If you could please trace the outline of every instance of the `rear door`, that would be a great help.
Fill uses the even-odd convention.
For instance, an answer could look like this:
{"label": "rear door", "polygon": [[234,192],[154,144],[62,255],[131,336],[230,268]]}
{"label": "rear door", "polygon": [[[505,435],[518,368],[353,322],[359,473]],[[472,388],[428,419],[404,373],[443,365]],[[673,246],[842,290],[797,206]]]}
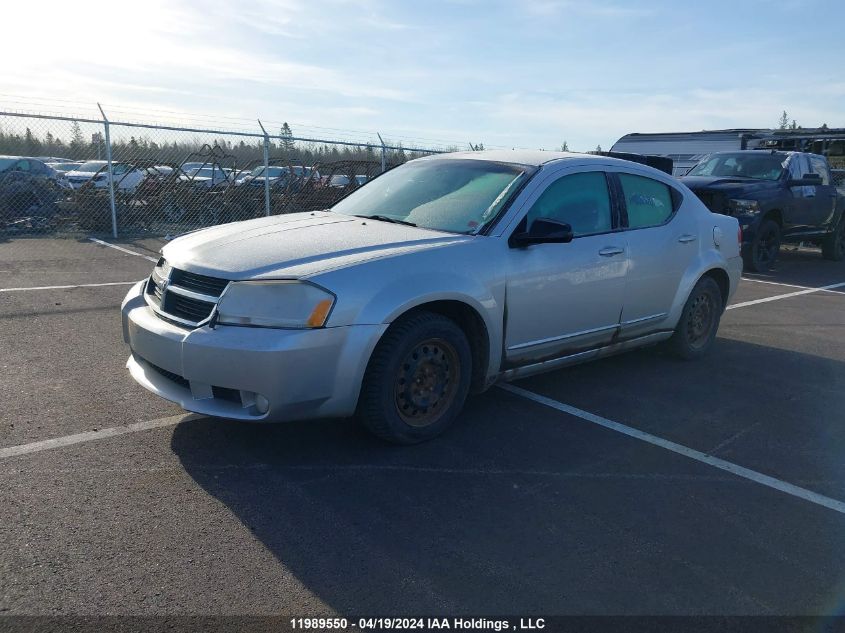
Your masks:
{"label": "rear door", "polygon": [[662,329],[676,296],[683,275],[699,252],[700,239],[698,223],[693,216],[682,212],[683,194],[663,181],[618,169],[613,174],[621,198],[625,234],[629,252],[629,267],[621,322],[620,339],[633,338]]}
{"label": "rear door", "polygon": [[[799,235],[811,231],[816,220],[815,201],[817,195],[816,186],[794,186],[789,188],[791,199],[782,209],[783,229],[783,235]],[[787,167],[788,173],[787,178],[791,180],[801,179],[810,172],[810,166],[804,154],[796,153],[791,156]]]}
{"label": "rear door", "polygon": [[811,173],[819,175],[821,179],[820,185],[816,186],[816,196],[812,199],[813,217],[816,223],[815,227],[822,230],[829,230],[832,226],[835,216],[838,192],[833,183],[828,163],[823,156],[811,154],[806,156],[809,161]]}

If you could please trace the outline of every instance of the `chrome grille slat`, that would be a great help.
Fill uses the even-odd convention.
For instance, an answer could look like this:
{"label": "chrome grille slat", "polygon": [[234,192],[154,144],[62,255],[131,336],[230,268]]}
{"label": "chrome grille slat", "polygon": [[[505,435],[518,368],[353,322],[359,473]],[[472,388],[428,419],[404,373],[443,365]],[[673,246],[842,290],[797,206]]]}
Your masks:
{"label": "chrome grille slat", "polygon": [[147,301],[157,315],[164,319],[173,321],[181,325],[197,327],[209,321],[213,315],[220,297],[228,284],[228,280],[201,275],[170,267],[162,258],[158,262],[149,279],[146,290]]}

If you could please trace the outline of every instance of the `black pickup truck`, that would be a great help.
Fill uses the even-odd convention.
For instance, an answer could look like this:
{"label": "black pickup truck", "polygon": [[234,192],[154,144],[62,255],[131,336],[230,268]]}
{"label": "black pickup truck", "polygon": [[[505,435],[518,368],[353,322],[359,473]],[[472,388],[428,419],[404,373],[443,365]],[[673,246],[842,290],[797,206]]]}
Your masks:
{"label": "black pickup truck", "polygon": [[824,156],[806,153],[756,150],[712,153],[704,158],[681,179],[702,201],[713,212],[735,216],[739,220],[743,233],[743,252],[746,268],[758,273],[772,268],[782,242],[810,242],[821,246],[823,257],[837,262],[845,257],[845,222],[843,218],[845,200],[834,185],[829,164]]}

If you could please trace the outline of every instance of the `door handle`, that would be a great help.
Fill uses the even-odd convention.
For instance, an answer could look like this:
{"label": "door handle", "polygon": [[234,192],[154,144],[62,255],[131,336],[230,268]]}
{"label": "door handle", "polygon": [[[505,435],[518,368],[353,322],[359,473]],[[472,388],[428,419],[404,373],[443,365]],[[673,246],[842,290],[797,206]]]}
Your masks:
{"label": "door handle", "polygon": [[697,236],[690,234],[683,234],[685,235],[681,235],[678,239],[678,242],[683,243],[689,243],[694,241],[697,240]]}
{"label": "door handle", "polygon": [[611,257],[620,254],[624,252],[624,248],[614,247],[606,247],[599,251],[599,255],[606,257]]}

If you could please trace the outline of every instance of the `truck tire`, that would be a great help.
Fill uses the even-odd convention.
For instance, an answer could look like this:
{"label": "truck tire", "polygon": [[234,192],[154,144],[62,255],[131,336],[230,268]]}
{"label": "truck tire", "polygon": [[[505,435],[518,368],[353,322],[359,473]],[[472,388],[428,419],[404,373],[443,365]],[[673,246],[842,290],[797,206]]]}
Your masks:
{"label": "truck tire", "polygon": [[669,351],[676,356],[685,360],[696,359],[706,354],[712,344],[718,330],[721,316],[724,310],[720,288],[712,277],[706,276],[699,280],[690,294],[685,305],[680,319],[672,336],[667,342]]}
{"label": "truck tire", "polygon": [[840,219],[836,227],[832,233],[822,241],[822,254],[825,259],[833,261],[841,261],[845,256],[845,213]]}
{"label": "truck tire", "polygon": [[772,220],[764,220],[760,225],[750,246],[744,258],[745,265],[751,272],[766,272],[773,267],[779,253],[781,239],[780,226]]}
{"label": "truck tire", "polygon": [[462,409],[470,388],[472,365],[471,349],[466,336],[454,321],[442,315],[426,311],[413,314],[394,323],[379,342],[370,360],[363,381],[356,416],[367,429],[380,438],[398,444],[413,444],[434,438],[451,425]]}

